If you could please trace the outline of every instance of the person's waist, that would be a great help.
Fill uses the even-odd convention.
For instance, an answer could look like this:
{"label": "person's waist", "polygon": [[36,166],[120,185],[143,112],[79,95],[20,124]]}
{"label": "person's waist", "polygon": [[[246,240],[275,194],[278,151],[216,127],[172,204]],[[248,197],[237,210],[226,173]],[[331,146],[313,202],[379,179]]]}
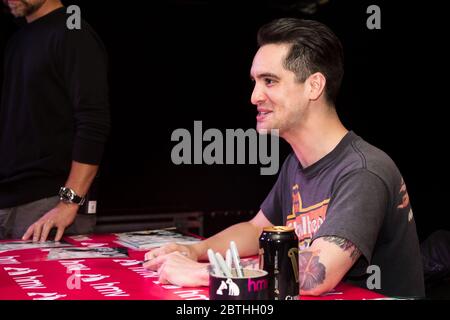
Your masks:
{"label": "person's waist", "polygon": [[64,184],[67,178],[67,175],[58,175],[50,176],[40,175],[42,176],[35,175],[30,176],[21,176],[20,179],[16,179],[0,180],[0,208],[9,208],[52,196],[58,195],[59,188]]}

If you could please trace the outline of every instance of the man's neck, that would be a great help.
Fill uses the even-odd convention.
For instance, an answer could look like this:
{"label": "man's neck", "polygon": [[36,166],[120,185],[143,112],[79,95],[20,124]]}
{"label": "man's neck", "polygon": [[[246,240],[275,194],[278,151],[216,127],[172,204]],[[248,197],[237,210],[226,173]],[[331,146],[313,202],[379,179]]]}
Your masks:
{"label": "man's neck", "polygon": [[62,3],[59,1],[46,1],[39,9],[32,14],[27,16],[26,17],[27,22],[30,23],[42,17],[59,8],[63,7]]}
{"label": "man's neck", "polygon": [[348,131],[340,121],[334,109],[330,113],[312,118],[309,118],[300,128],[282,137],[290,144],[303,168],[310,166],[321,159],[333,150],[348,132]]}

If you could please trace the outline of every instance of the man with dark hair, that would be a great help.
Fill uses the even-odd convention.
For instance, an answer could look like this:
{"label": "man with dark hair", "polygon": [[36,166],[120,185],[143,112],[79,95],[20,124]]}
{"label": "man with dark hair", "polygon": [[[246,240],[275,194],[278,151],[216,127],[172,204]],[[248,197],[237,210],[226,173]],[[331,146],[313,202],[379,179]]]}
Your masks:
{"label": "man with dark hair", "polygon": [[27,23],[10,39],[5,52],[4,77],[0,110],[0,239],[21,237],[25,240],[31,238],[35,241],[45,241],[53,228],[57,229],[55,240],[60,240],[66,229],[68,233],[81,233],[92,232],[95,224],[95,216],[76,215],[97,172],[110,126],[107,78],[107,63],[106,50],[97,35],[87,23],[81,20],[81,29],[69,30],[67,26],[68,15],[60,0],[4,0],[14,17],[24,17]]}
{"label": "man with dark hair", "polygon": [[186,246],[172,244],[146,253],[145,267],[159,271],[160,281],[183,285],[208,285],[208,276],[205,265],[194,261],[205,258],[208,247],[224,254],[231,239],[235,241],[242,257],[258,254],[258,239],[264,226],[285,225],[294,227],[299,239],[299,293],[303,295],[320,295],[331,290],[341,281],[348,281],[367,289],[368,270],[379,269],[380,286],[374,289],[388,296],[424,297],[423,274],[416,228],[405,184],[399,171],[392,160],[382,151],[371,145],[342,125],[335,108],[335,102],[343,75],[343,51],[340,42],[331,30],[319,22],[287,18],[276,20],[262,27],[258,34],[259,49],[254,58],[250,73],[255,85],[250,101],[257,107],[257,130],[279,129],[279,135],[291,145],[293,151],[285,161],[275,185],[261,206],[261,210],[252,220],[235,225],[197,244]]}

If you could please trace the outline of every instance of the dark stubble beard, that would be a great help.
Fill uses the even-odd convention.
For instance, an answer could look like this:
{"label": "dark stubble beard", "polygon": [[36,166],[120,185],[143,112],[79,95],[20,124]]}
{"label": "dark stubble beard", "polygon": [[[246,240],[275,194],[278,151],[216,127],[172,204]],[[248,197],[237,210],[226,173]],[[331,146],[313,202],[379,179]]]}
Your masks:
{"label": "dark stubble beard", "polygon": [[30,15],[34,13],[42,7],[42,6],[45,2],[45,0],[42,0],[37,3],[33,3],[33,4],[30,3],[26,0],[19,0],[24,6],[25,8],[23,14],[25,17]]}

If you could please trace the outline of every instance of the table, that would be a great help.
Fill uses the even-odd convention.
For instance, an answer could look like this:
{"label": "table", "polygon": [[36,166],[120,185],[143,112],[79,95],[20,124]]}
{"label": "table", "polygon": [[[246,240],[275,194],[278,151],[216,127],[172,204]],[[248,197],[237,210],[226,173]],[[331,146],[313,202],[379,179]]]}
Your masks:
{"label": "table", "polygon": [[[0,300],[208,300],[208,287],[202,287],[190,288],[159,284],[157,273],[145,269],[140,265],[146,251],[128,250],[129,258],[110,258],[85,259],[46,261],[47,251],[40,249],[28,249],[0,252]],[[301,299],[308,300],[347,300],[384,299],[385,297],[377,293],[347,284],[341,282],[334,291],[320,297],[310,297],[302,296]],[[88,247],[117,247],[115,234],[92,235],[64,237],[64,240],[74,245]]]}

